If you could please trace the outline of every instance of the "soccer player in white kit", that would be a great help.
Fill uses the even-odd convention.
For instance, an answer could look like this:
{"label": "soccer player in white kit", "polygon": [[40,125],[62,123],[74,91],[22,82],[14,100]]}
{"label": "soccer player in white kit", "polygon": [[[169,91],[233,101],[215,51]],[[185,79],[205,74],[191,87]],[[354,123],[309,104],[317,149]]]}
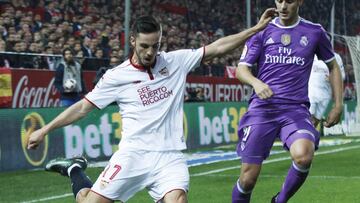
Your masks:
{"label": "soccer player in white kit", "polygon": [[140,16],[133,24],[130,40],[133,50],[133,55],[127,60],[118,66],[107,71],[93,90],[80,101],[67,109],[48,124],[30,135],[28,149],[36,148],[38,145],[51,130],[73,123],[86,115],[95,108],[102,109],[113,102],[117,102],[123,123],[122,136],[119,146],[119,150],[113,154],[108,164],[93,185],[89,178],[83,173],[87,165],[85,158],[61,159],[50,160],[45,169],[70,177],[73,191],[77,202],[112,202],[116,200],[125,202],[140,190],[146,188],[155,202],[187,202],[187,193],[189,186],[189,174],[185,158],[181,151],[187,148],[183,134],[183,98],[185,89],[186,75],[192,69],[200,65],[201,61],[207,61],[227,53],[239,47],[250,37],[265,27],[275,14],[275,9],[267,9],[262,16],[257,25],[242,32],[222,38],[210,44],[198,49],[186,49],[169,52],[158,52],[161,39],[161,27],[152,16]]}
{"label": "soccer player in white kit", "polygon": [[[309,110],[312,116],[312,121],[316,127],[322,119],[324,115],[328,105],[331,99],[332,90],[329,78],[329,69],[324,61],[318,59],[316,55],[315,55],[310,76],[308,88],[310,104],[310,108]],[[336,61],[338,63],[343,81],[345,78],[345,72],[343,62],[339,54],[335,53],[334,52]]]}

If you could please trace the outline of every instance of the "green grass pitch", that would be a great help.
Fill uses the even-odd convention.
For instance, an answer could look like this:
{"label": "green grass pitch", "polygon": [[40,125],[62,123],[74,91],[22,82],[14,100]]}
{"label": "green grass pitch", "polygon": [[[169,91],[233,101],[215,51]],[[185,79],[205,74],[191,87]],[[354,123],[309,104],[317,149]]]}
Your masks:
{"label": "green grass pitch", "polygon": [[[360,141],[352,142],[352,143],[329,147],[321,147],[314,159],[311,171],[307,180],[303,186],[289,202],[294,203],[351,203],[360,202]],[[8,203],[13,202],[42,202],[61,203],[74,202],[69,181],[69,179],[56,174],[43,171],[20,171],[18,172],[8,172],[0,174],[0,202]],[[232,188],[239,174],[239,160],[233,161],[226,161],[193,167],[190,167],[190,191],[188,197],[190,203],[227,203],[231,202],[231,194]],[[252,202],[257,203],[269,202],[272,196],[279,191],[288,169],[291,162],[288,153],[281,153],[270,157],[264,165],[262,171],[252,195]],[[130,200],[129,203],[135,203],[152,202],[146,191],[142,191]],[[87,173],[92,180],[96,179],[102,168],[88,168]]]}

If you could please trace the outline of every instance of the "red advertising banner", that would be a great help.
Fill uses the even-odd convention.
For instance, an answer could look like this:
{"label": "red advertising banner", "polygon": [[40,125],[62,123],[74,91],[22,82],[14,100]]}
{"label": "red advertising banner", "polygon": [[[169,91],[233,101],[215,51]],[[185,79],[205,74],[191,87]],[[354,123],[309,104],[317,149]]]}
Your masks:
{"label": "red advertising banner", "polygon": [[[13,95],[11,108],[24,108],[47,107],[55,107],[59,106],[59,98],[60,96],[54,85],[54,79],[55,72],[47,70],[18,69],[11,69],[12,81],[12,85]],[[87,90],[92,90],[92,81],[95,76],[95,71],[85,71],[84,74],[85,83]]]}
{"label": "red advertising banner", "polygon": [[202,88],[204,92],[205,100],[213,102],[228,101],[247,101],[250,99],[252,92],[252,88],[249,86],[241,84],[237,79],[231,78],[214,77],[194,76],[188,76],[187,81],[186,88],[189,93],[190,89]]}
{"label": "red advertising banner", "polygon": [[[54,85],[54,71],[44,70],[20,69],[11,69],[12,95],[12,101],[11,108],[25,108],[48,107],[55,107],[59,106],[59,94]],[[203,89],[206,101],[216,102],[223,101],[246,101],[251,97],[252,89],[248,86],[240,84],[237,79],[216,77],[192,76],[188,76],[186,86],[187,90],[199,88]],[[93,90],[92,82],[95,76],[95,71],[84,71],[84,77],[87,91]]]}
{"label": "red advertising banner", "polygon": [[226,66],[225,69],[225,76],[228,78],[236,78],[236,67],[234,66]]}

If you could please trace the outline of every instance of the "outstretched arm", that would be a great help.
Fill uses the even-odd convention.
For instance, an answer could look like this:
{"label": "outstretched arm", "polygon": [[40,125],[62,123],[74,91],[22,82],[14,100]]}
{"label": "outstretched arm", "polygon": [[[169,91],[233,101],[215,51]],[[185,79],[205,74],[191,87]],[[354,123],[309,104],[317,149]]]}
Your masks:
{"label": "outstretched arm", "polygon": [[87,115],[90,111],[94,109],[94,107],[91,103],[84,99],[83,99],[68,108],[60,114],[54,119],[49,123],[41,128],[35,131],[30,135],[28,143],[28,149],[36,149],[38,145],[42,142],[46,134],[47,134],[52,130],[65,126],[74,122],[82,118]]}
{"label": "outstretched arm", "polygon": [[335,103],[328,115],[328,116],[324,124],[325,127],[330,127],[338,123],[340,120],[343,104],[343,85],[340,68],[339,67],[336,61],[337,60],[332,60],[331,62],[327,63],[327,65],[330,71],[330,81],[334,98]]}
{"label": "outstretched arm", "polygon": [[207,61],[219,56],[223,55],[239,47],[243,44],[244,44],[246,40],[252,36],[266,27],[266,26],[272,19],[275,16],[276,12],[275,8],[268,8],[262,15],[259,21],[255,26],[241,32],[237,34],[231,35],[221,38],[210,44],[206,46],[205,47],[205,54],[203,58],[203,61]]}
{"label": "outstretched arm", "polygon": [[252,86],[255,92],[260,99],[266,99],[272,96],[274,94],[273,93],[269,86],[254,76],[253,75],[249,69],[248,66],[244,65],[239,65],[236,70],[236,78],[240,80],[242,82]]}

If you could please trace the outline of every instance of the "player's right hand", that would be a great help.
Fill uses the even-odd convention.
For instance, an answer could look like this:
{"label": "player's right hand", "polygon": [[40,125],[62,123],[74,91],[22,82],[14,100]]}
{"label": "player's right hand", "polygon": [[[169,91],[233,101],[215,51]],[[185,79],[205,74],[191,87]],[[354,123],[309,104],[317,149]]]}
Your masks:
{"label": "player's right hand", "polygon": [[327,117],[326,121],[323,122],[323,125],[328,128],[333,126],[340,122],[342,111],[342,107],[333,107],[329,113]]}
{"label": "player's right hand", "polygon": [[31,134],[29,137],[27,148],[28,149],[36,149],[38,146],[43,140],[46,134],[46,133],[42,128],[37,130],[32,133]]}
{"label": "player's right hand", "polygon": [[264,29],[267,25],[273,18],[273,17],[277,16],[278,12],[275,8],[269,8],[265,10],[256,26],[257,29],[260,30]]}
{"label": "player's right hand", "polygon": [[271,90],[269,86],[261,81],[257,81],[257,82],[253,84],[253,87],[255,92],[260,99],[265,99],[269,98],[273,95],[273,91]]}

